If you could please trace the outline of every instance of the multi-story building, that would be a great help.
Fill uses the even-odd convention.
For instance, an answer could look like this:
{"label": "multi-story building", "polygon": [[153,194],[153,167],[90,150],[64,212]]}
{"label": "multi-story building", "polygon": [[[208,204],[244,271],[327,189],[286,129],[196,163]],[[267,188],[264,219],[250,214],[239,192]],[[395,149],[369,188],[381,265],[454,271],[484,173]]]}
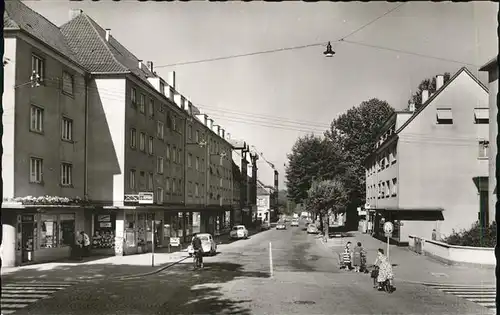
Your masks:
{"label": "multi-story building", "polygon": [[375,234],[383,235],[381,223],[386,219],[394,222],[393,240],[402,244],[408,243],[409,235],[431,237],[433,228],[442,236],[448,235],[455,229],[469,228],[480,217],[487,213],[487,190],[486,183],[488,156],[488,89],[466,68],[462,68],[444,85],[442,76],[437,76],[437,88],[435,93],[429,97],[428,91],[423,91],[422,107],[417,112],[395,112],[386,122],[373,153],[366,159],[366,202],[375,214],[374,223]]}
{"label": "multi-story building", "polygon": [[257,182],[257,220],[263,222],[269,222],[271,213],[271,198],[273,191],[272,189],[265,185],[259,180]]}
{"label": "multi-story building", "polygon": [[495,222],[495,213],[497,198],[496,163],[497,149],[497,144],[495,140],[498,134],[498,122],[496,118],[498,113],[497,97],[498,91],[498,77],[499,73],[498,66],[498,57],[495,57],[478,70],[488,72],[489,104],[489,117],[491,117],[489,124],[489,138],[492,140],[489,146],[489,167],[488,190],[489,197],[488,198],[488,211],[489,209],[488,219],[489,223]]}
{"label": "multi-story building", "polygon": [[[2,219],[3,232],[2,251],[2,266],[8,266],[45,260],[49,257],[61,258],[70,255],[70,247],[74,242],[75,231],[84,229],[84,210],[79,206],[77,197],[83,198],[88,187],[85,178],[86,130],[85,112],[88,108],[86,84],[86,70],[69,46],[59,28],[18,1],[6,1],[5,5],[4,22],[4,55],[3,132],[2,140],[3,152],[2,166],[3,186]],[[32,198],[47,195],[52,197]]]}
{"label": "multi-story building", "polygon": [[57,259],[69,256],[77,234],[82,230],[91,236],[92,252],[122,255],[150,251],[153,244],[160,246],[190,241],[192,234],[199,231],[217,234],[229,228],[235,192],[242,191],[233,180],[232,147],[229,134],[197,109],[194,105],[176,90],[174,72],[165,80],[155,73],[152,62],[143,63],[113,37],[110,29],[105,29],[80,10],[72,10],[68,22],[59,28],[20,2],[13,0],[6,3],[4,36],[6,44],[4,63],[5,72],[3,158],[4,197],[2,215],[3,227],[2,258],[4,266]]}

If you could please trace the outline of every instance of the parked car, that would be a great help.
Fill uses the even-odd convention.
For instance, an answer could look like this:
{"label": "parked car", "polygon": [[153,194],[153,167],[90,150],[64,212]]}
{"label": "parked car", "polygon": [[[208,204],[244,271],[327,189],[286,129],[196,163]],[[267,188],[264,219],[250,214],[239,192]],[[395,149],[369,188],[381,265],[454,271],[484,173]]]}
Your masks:
{"label": "parked car", "polygon": [[276,230],[286,230],[286,226],[284,222],[279,222],[276,227]]}
{"label": "parked car", "polygon": [[293,221],[292,219],[291,226],[294,227],[298,227],[299,225],[299,221],[295,219]]}
{"label": "parked car", "polygon": [[260,228],[262,231],[267,230],[268,230],[272,227],[271,226],[269,222],[263,222],[262,224],[261,222]]}
{"label": "parked car", "polygon": [[240,239],[242,238],[247,239],[249,234],[249,233],[245,226],[243,225],[235,225],[230,232],[230,238],[233,239]]}
{"label": "parked car", "polygon": [[[212,256],[216,254],[217,252],[217,245],[211,234],[207,233],[199,233],[201,234],[197,234],[201,241],[204,254],[207,254]],[[191,243],[188,247],[188,253],[190,257],[194,254],[194,250]]]}
{"label": "parked car", "polygon": [[318,234],[319,232],[319,231],[315,224],[311,223],[307,225],[307,234]]}

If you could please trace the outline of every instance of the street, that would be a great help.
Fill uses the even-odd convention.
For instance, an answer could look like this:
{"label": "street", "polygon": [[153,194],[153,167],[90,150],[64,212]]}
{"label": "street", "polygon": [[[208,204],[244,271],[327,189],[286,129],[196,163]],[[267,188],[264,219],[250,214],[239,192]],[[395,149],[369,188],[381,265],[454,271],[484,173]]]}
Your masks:
{"label": "street", "polygon": [[[219,246],[220,253],[215,256],[204,258],[205,270],[193,271],[192,259],[188,259],[159,273],[148,276],[123,280],[113,280],[72,283],[46,283],[39,281],[30,284],[11,282],[2,284],[2,314],[78,315],[91,314],[244,314],[490,314],[491,310],[451,294],[446,290],[441,290],[427,286],[397,281],[398,268],[409,268],[405,266],[395,266],[397,292],[390,294],[373,289],[369,275],[340,270],[335,255],[319,242],[314,235],[307,235],[302,226],[280,231],[273,229],[254,235],[250,239],[242,240]],[[269,241],[272,245],[272,257],[273,277],[270,276]]]}

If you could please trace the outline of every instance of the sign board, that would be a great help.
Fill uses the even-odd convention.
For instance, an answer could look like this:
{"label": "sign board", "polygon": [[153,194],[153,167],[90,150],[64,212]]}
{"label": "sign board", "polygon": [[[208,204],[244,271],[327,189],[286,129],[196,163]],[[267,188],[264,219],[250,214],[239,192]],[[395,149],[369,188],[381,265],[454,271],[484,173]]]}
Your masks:
{"label": "sign board", "polygon": [[176,247],[180,246],[180,238],[176,237],[171,237],[170,240],[170,246],[172,246]]}
{"label": "sign board", "polygon": [[385,233],[392,233],[393,231],[393,225],[390,221],[384,223],[383,229]]}
{"label": "sign board", "polygon": [[153,204],[154,202],[154,193],[152,192],[139,192],[139,204]]}
{"label": "sign board", "polygon": [[385,236],[386,237],[390,237],[388,238],[392,237],[392,232],[387,233],[386,231]]}

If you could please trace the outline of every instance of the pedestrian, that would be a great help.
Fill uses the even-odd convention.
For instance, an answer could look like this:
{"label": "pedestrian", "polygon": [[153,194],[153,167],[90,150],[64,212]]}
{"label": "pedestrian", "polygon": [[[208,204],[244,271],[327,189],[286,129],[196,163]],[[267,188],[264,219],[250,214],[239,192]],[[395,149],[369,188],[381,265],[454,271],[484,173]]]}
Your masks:
{"label": "pedestrian", "polygon": [[365,262],[364,264],[363,259],[366,259],[366,254],[364,249],[362,246],[361,242],[357,242],[357,246],[353,249],[353,255],[352,264],[354,268],[355,272],[359,272],[363,270],[364,270]]}
{"label": "pedestrian", "polygon": [[433,228],[432,233],[431,239],[434,241],[438,240],[437,239],[437,232],[435,228],[434,230]]}
{"label": "pedestrian", "polygon": [[377,258],[374,264],[378,266],[378,273],[377,277],[378,289],[382,291],[382,284],[389,279],[391,287],[392,287],[392,281],[394,278],[393,269],[392,271],[392,266],[388,259],[384,254],[384,250],[383,249],[379,249],[377,254]]}
{"label": "pedestrian", "polygon": [[82,259],[84,257],[88,257],[89,255],[90,249],[89,251],[90,243],[90,239],[88,235],[83,231],[81,231],[80,234],[79,244],[80,246],[80,259]]}
{"label": "pedestrian", "polygon": [[347,270],[352,270],[352,258],[351,243],[349,240],[346,244],[342,258],[342,267],[346,269]]}

